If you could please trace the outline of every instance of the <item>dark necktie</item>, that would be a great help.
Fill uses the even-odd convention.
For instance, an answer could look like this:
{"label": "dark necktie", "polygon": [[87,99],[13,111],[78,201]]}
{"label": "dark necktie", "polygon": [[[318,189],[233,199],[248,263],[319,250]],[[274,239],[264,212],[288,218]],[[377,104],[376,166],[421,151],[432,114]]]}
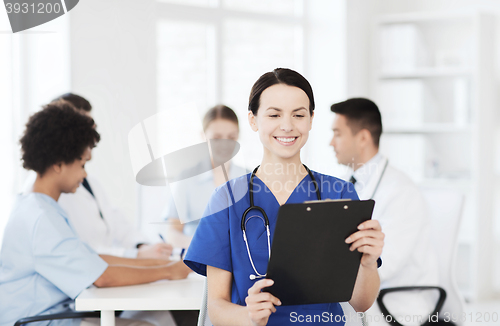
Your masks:
{"label": "dark necktie", "polygon": [[[84,187],[94,198],[95,200],[95,195],[94,195],[89,183],[88,182],[86,178],[85,177],[82,183],[82,184]],[[102,219],[104,219],[103,216],[103,215],[98,204],[97,205],[98,207],[99,213]],[[96,202],[97,203],[97,199]]]}
{"label": "dark necktie", "polygon": [[350,180],[349,180],[354,186],[357,181],[354,177],[355,176],[351,176]]}

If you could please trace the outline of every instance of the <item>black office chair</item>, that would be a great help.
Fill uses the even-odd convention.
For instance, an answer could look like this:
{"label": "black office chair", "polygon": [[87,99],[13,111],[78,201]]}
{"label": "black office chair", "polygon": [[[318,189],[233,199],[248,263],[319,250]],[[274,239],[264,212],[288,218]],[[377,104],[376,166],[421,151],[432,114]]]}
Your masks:
{"label": "black office chair", "polygon": [[17,320],[14,326],[19,326],[30,323],[49,320],[67,319],[88,318],[100,318],[100,311],[94,311],[92,312],[69,312],[54,314],[35,316],[31,317],[27,317]]}
{"label": "black office chair", "polygon": [[[434,310],[429,316],[434,316],[441,311],[447,296],[446,292],[443,288],[435,286],[407,286],[405,287],[398,287],[388,288],[380,290],[379,295],[377,299],[377,303],[382,313],[385,317],[385,320],[392,326],[403,326],[396,319],[388,310],[383,301],[383,297],[387,294],[393,292],[403,292],[419,290],[439,290],[439,298]],[[437,325],[440,321],[434,321],[430,318],[420,326]]]}

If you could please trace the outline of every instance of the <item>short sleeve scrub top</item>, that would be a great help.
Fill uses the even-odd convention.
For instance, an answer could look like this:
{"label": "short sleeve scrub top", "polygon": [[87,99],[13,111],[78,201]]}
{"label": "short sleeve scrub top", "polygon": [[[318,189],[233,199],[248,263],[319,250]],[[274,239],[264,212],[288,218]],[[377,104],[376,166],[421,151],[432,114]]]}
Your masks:
{"label": "short sleeve scrub top", "polygon": [[[232,303],[244,306],[248,291],[258,279],[252,281],[248,276],[254,273],[248,255],[241,228],[241,219],[245,210],[250,206],[248,188],[250,173],[232,180],[216,189],[213,194],[208,204],[188,250],[184,262],[197,273],[206,276],[206,265],[212,266],[231,272],[233,276],[231,295]],[[277,311],[270,316],[268,325],[280,325],[295,324],[299,315],[304,317],[318,315],[324,317],[311,322],[307,322],[308,325],[323,325],[328,324],[343,325],[342,317],[344,313],[339,303],[284,306],[276,306]],[[266,273],[269,256],[266,231],[261,213],[257,210],[253,210],[247,215],[246,228],[246,233],[252,257],[257,271],[262,274]],[[320,189],[322,199],[337,199],[348,198],[354,200],[359,200],[352,184],[337,178],[312,171]],[[271,239],[274,233],[278,211],[280,206],[272,193],[260,179],[255,176],[253,181],[254,197],[254,204],[263,208],[267,215],[270,223]],[[308,174],[301,181],[291,194],[286,203],[301,203],[308,200],[317,200],[314,184]]]}

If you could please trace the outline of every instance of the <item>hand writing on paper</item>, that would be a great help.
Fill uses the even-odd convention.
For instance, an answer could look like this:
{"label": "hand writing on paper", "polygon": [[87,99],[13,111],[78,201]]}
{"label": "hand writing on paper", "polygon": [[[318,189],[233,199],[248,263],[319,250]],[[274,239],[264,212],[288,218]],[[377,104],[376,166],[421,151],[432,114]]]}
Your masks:
{"label": "hand writing on paper", "polygon": [[162,243],[157,243],[153,245],[149,245],[145,244],[140,246],[138,250],[137,258],[162,259],[168,260],[171,254],[173,249],[171,245],[170,244]]}

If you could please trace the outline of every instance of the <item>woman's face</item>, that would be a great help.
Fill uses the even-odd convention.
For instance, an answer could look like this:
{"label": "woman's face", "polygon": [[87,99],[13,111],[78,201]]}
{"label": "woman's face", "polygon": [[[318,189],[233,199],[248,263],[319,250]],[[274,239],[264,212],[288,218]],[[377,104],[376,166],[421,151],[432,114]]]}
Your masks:
{"label": "woman's face", "polygon": [[75,193],[77,189],[83,181],[83,179],[87,177],[87,174],[85,170],[85,163],[90,160],[91,154],[91,149],[87,148],[82,155],[82,157],[77,159],[69,164],[61,163],[60,183],[61,193]]}
{"label": "woman's face", "polygon": [[228,139],[232,140],[237,141],[239,134],[239,130],[238,126],[235,122],[225,119],[220,118],[214,120],[208,124],[208,126],[205,131],[205,136],[206,134],[207,139]]}
{"label": "woman's face", "polygon": [[271,154],[280,158],[286,159],[295,158],[298,154],[300,157],[300,149],[306,144],[312,125],[312,117],[309,111],[309,99],[305,92],[300,88],[283,84],[276,84],[262,91],[260,99],[260,104],[256,117],[249,111],[249,121],[253,130],[258,132],[266,154]]}
{"label": "woman's face", "polygon": [[231,159],[234,153],[235,146],[239,135],[239,129],[236,123],[227,119],[218,118],[209,123],[209,124],[205,131],[205,135],[208,140],[210,140],[210,145],[212,152],[214,162],[218,165],[220,163],[224,163]]}

